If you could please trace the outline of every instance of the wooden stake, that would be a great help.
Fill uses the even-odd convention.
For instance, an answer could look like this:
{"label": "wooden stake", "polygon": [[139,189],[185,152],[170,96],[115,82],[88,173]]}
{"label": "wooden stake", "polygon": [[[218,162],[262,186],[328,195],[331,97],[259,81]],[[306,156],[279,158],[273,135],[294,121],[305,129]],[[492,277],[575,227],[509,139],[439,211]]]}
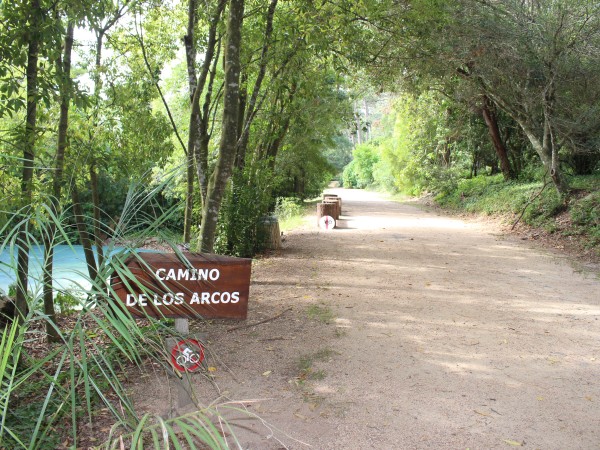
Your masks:
{"label": "wooden stake", "polygon": [[182,335],[186,335],[189,334],[189,319],[185,318],[175,318],[175,330]]}

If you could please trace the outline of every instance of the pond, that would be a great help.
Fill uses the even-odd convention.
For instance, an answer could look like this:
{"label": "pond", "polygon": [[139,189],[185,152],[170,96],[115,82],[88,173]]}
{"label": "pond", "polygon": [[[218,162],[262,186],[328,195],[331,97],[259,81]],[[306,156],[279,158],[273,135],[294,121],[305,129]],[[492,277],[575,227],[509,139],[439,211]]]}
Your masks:
{"label": "pond", "polygon": [[[85,291],[91,286],[87,272],[83,249],[82,245],[59,245],[55,247],[54,262],[54,280],[53,285],[55,290],[62,290]],[[35,295],[42,294],[42,268],[44,257],[44,248],[41,244],[32,247],[30,252],[29,285],[30,292]],[[6,248],[0,254],[0,291],[8,294],[9,286],[16,282],[15,268],[17,264],[16,248],[13,255],[10,248]],[[112,255],[125,249],[121,247],[103,247],[105,254]],[[96,257],[96,247],[94,253]]]}

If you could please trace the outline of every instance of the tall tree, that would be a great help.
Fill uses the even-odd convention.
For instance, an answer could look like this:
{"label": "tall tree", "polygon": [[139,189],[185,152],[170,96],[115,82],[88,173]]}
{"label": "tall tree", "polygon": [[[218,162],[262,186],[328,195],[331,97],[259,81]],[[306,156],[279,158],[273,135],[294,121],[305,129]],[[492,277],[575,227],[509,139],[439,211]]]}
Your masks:
{"label": "tall tree", "polygon": [[[386,1],[370,5],[370,15],[353,9],[357,22],[367,26],[359,29],[359,38],[348,38],[352,44],[358,39],[371,39],[365,56],[357,56],[364,62],[371,62],[370,69],[379,80],[435,80],[446,83],[454,81],[458,75],[476,91],[482,92],[520,126],[560,193],[566,194],[569,187],[560,167],[559,151],[567,147],[571,149],[589,144],[589,136],[597,131],[599,121],[590,119],[600,100],[599,90],[589,80],[598,80],[598,59],[592,56],[600,47],[600,6],[585,0],[554,0],[543,2],[528,0],[432,2],[428,0],[413,0],[409,7],[393,1]],[[395,15],[403,20],[390,20]]]}
{"label": "tall tree", "polygon": [[62,189],[65,154],[68,143],[67,139],[69,114],[69,108],[71,93],[71,57],[74,34],[74,22],[69,19],[64,40],[64,53],[57,62],[60,94],[60,115],[58,129],[57,144],[52,185],[52,194],[49,205],[51,217],[46,231],[44,235],[44,248],[45,252],[44,263],[44,284],[43,288],[44,306],[44,313],[50,318],[46,323],[46,331],[50,341],[58,341],[60,337],[56,324],[56,319],[53,290],[53,275],[54,243],[56,232],[56,225],[54,221],[59,215]]}
{"label": "tall tree", "polygon": [[32,201],[33,185],[32,187],[37,129],[37,104],[39,100],[38,83],[38,62],[41,39],[41,23],[43,14],[39,0],[30,0],[29,5],[27,55],[26,78],[27,82],[26,93],[26,105],[27,109],[25,133],[23,141],[23,164],[21,184],[22,218],[17,238],[18,252],[16,307],[22,320],[28,312],[27,292],[28,288],[29,254],[30,246],[29,242],[30,210]]}
{"label": "tall tree", "polygon": [[224,72],[225,72],[223,114],[220,146],[215,168],[208,183],[206,200],[203,206],[200,234],[200,249],[204,252],[212,252],[213,248],[219,212],[228,182],[231,177],[237,150],[238,137],[238,122],[240,95],[240,58],[241,34],[244,11],[244,0],[230,0],[224,58]]}
{"label": "tall tree", "polygon": [[[90,234],[87,230],[87,226],[83,219],[83,215],[77,183],[73,183],[71,193],[75,219],[82,244],[90,278],[95,280],[98,273],[98,267],[102,265],[104,257],[102,243],[101,208],[100,204],[98,168],[99,160],[97,150],[103,145],[95,142],[95,133],[99,125],[100,112],[102,107],[102,55],[107,32],[116,25],[119,20],[125,15],[129,7],[137,0],[124,0],[115,4],[111,1],[103,1],[93,2],[91,10],[87,16],[96,38],[95,49],[95,64],[92,78],[93,82],[93,96],[92,127],[89,131],[88,141],[85,145],[88,149],[87,165],[90,182],[90,189],[92,200],[93,221]],[[92,249],[92,244],[96,244],[97,262]]]}
{"label": "tall tree", "polygon": [[[198,0],[189,0],[187,33],[184,38],[190,102],[191,106],[189,121],[189,130],[186,157],[186,199],[184,229],[184,241],[189,243],[191,235],[194,175],[194,166],[196,170],[202,203],[206,201],[208,186],[208,151],[210,139],[211,106],[213,101],[213,85],[216,74],[216,64],[219,58],[220,42],[218,35],[218,28],[227,0],[219,0],[214,10],[208,10],[209,26],[206,41],[202,47],[204,53],[203,60],[199,73],[196,68],[197,47],[199,42],[198,31]],[[200,98],[204,92],[204,106],[200,107]]]}

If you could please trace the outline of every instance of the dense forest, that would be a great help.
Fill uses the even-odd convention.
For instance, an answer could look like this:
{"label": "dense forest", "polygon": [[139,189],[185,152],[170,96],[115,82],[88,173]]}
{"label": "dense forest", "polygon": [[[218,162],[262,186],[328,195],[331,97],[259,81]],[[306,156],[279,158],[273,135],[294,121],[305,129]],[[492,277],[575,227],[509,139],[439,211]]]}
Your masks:
{"label": "dense forest", "polygon": [[[592,246],[600,242],[600,177],[600,4],[582,0],[314,0],[77,0],[23,0],[0,3],[0,250],[13,253],[17,281],[8,294],[15,299],[17,322],[3,333],[0,362],[1,398],[0,445],[38,448],[58,421],[72,421],[61,438],[76,442],[82,414],[90,414],[94,403],[106,404],[127,433],[140,425],[116,377],[110,375],[118,352],[137,362],[157,348],[147,344],[160,322],[141,332],[130,318],[109,307],[106,282],[115,260],[103,254],[102,244],[125,242],[133,246],[155,236],[194,250],[250,257],[262,248],[258,224],[279,207],[313,198],[336,176],[346,187],[375,187],[409,194],[434,193],[440,202],[465,206],[476,193],[487,192],[484,210],[498,197],[522,198],[516,209],[528,203],[540,189],[547,188],[529,211],[530,218],[554,216],[574,203],[573,222],[587,228]],[[110,339],[111,352],[84,351],[86,336],[83,321],[66,333],[56,322],[56,298],[68,305],[70,293],[52,289],[54,248],[64,245],[83,245],[87,264],[87,307]],[[49,340],[63,344],[39,360],[26,355],[27,330],[42,323]],[[31,247],[44,248],[40,293],[27,291]],[[25,386],[33,380],[45,395],[31,406],[18,400],[37,394]],[[124,400],[126,408],[119,411],[103,392],[108,388]],[[26,415],[36,425],[33,433],[19,424]]]}

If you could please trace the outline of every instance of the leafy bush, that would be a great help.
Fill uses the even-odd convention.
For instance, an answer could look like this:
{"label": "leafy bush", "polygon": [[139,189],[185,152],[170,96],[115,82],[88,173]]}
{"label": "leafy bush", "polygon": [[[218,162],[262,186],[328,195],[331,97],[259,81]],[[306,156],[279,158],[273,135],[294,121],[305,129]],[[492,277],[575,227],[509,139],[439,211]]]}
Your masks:
{"label": "leafy bush", "polygon": [[72,293],[68,291],[63,292],[57,292],[54,301],[56,306],[62,314],[68,314],[72,313],[78,309],[81,305],[81,301]]}
{"label": "leafy bush", "polygon": [[577,234],[585,234],[589,235],[589,246],[596,246],[600,245],[600,191],[596,191],[589,194],[573,205],[570,214],[573,222],[574,230]]}
{"label": "leafy bush", "polygon": [[374,169],[380,158],[378,153],[377,144],[363,144],[357,146],[353,152],[353,161],[344,169],[343,176],[343,181],[344,187],[361,188],[365,188],[373,184],[375,180],[373,174]]}
{"label": "leafy bush", "polygon": [[355,167],[357,162],[351,161],[344,169],[342,175],[342,183],[343,187],[348,188],[357,188],[358,186],[356,172]]}
{"label": "leafy bush", "polygon": [[281,220],[286,220],[290,218],[296,216],[301,215],[303,211],[303,207],[302,203],[299,199],[292,197],[281,197],[277,199],[275,211],[276,216]]}
{"label": "leafy bush", "polygon": [[261,236],[261,222],[267,214],[272,206],[272,191],[276,181],[272,171],[267,164],[262,164],[258,167],[246,166],[243,171],[236,170],[232,177],[220,211],[214,248],[217,253],[243,257],[251,257],[264,248],[264,236]]}

